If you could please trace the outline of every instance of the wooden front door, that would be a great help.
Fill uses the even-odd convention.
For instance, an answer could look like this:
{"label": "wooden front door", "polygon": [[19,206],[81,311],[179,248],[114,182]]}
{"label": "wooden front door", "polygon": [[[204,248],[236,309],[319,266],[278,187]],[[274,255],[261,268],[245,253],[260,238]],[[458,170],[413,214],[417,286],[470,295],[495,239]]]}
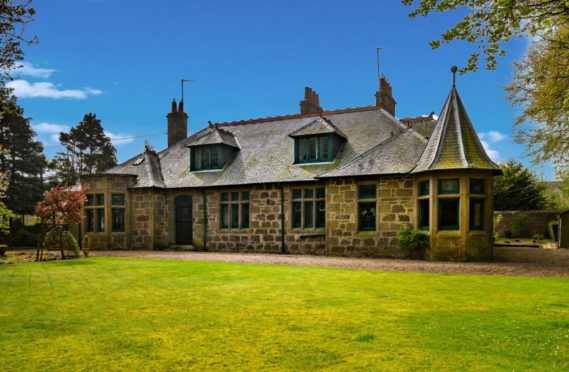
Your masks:
{"label": "wooden front door", "polygon": [[192,201],[192,196],[177,196],[175,199],[175,224],[176,230],[175,232],[176,244],[181,245],[192,245],[193,241],[193,229],[192,218],[193,214]]}

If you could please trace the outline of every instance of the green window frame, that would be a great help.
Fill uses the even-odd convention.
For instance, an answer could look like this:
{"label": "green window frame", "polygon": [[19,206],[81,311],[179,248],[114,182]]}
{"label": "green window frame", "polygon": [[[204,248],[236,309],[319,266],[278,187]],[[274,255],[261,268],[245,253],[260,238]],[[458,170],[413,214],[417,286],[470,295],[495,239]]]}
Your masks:
{"label": "green window frame", "polygon": [[93,206],[94,204],[94,195],[92,194],[87,194],[86,197],[85,206]]}
{"label": "green window frame", "polygon": [[312,229],[317,228],[324,228],[326,222],[325,187],[318,187],[314,188],[292,189],[292,228],[298,228]]}
{"label": "green window frame", "polygon": [[477,179],[474,178],[470,179],[470,193],[473,194],[481,194],[479,195],[485,194],[485,180],[483,179]]}
{"label": "green window frame", "polygon": [[363,184],[358,186],[358,231],[377,231],[377,184]]}
{"label": "green window frame", "polygon": [[96,232],[104,232],[105,230],[105,209],[103,208],[96,208],[95,211],[95,224]]}
{"label": "green window frame", "polygon": [[211,170],[220,169],[224,166],[221,161],[222,157],[222,149],[220,145],[206,145],[202,146],[192,147],[190,153],[191,161],[190,166],[190,170],[192,171]]}
{"label": "green window frame", "polygon": [[124,232],[125,230],[125,209],[123,208],[112,208],[111,211],[111,231],[114,232]]}
{"label": "green window frame", "polygon": [[95,231],[94,218],[94,209],[92,208],[87,208],[89,209],[85,209],[85,231],[88,232],[93,232]]}
{"label": "green window frame", "polygon": [[429,231],[430,229],[430,199],[420,199],[418,204],[419,208],[419,226],[418,226],[420,230]]}
{"label": "green window frame", "polygon": [[470,230],[479,231],[484,229],[484,213],[485,199],[475,198],[470,198],[470,209],[469,224]]}
{"label": "green window frame", "polygon": [[220,229],[244,229],[250,227],[250,196],[248,191],[227,191],[220,194]]}
{"label": "green window frame", "polygon": [[460,226],[460,198],[446,198],[442,199],[439,199],[438,217],[439,221],[439,230],[459,230]]}
{"label": "green window frame", "polygon": [[111,194],[111,205],[114,206],[124,206],[125,204],[125,195],[123,194]]}
{"label": "green window frame", "polygon": [[333,142],[332,135],[328,134],[323,135],[304,136],[295,138],[295,163],[299,164],[306,163],[327,162],[332,160],[332,146]]}
{"label": "green window frame", "polygon": [[455,194],[459,194],[460,192],[460,179],[456,178],[452,178],[454,179],[441,179],[439,180],[439,184],[438,193],[442,195]]}
{"label": "green window frame", "polygon": [[430,194],[430,181],[428,180],[424,181],[421,181],[419,184],[419,196],[429,196]]}
{"label": "green window frame", "polygon": [[95,194],[95,205],[100,206],[104,206],[105,202],[105,195],[101,193],[97,194]]}

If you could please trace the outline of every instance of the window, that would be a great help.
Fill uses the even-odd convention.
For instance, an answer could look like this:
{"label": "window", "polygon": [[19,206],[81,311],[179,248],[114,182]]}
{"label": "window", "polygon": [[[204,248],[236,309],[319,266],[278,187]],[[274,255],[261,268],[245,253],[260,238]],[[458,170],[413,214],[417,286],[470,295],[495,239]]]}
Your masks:
{"label": "window", "polygon": [[303,189],[292,189],[292,228],[321,228],[325,227],[325,216],[326,212],[325,207],[325,188],[307,188]]}
{"label": "window", "polygon": [[332,141],[330,135],[326,134],[327,135],[310,136],[300,137],[295,140],[295,163],[302,163],[323,162],[332,160]]}
{"label": "window", "polygon": [[111,232],[125,232],[125,194],[111,194],[111,203],[112,207],[111,212]]}
{"label": "window", "polygon": [[484,194],[485,192],[485,184],[484,179],[470,179],[470,193],[473,194]]}
{"label": "window", "polygon": [[104,206],[104,194],[97,194],[95,195],[96,205],[99,206]]}
{"label": "window", "polygon": [[85,227],[87,232],[94,232],[94,227],[95,229],[94,222],[94,209],[90,208],[89,209],[85,209]]}
{"label": "window", "polygon": [[220,227],[223,229],[249,228],[250,224],[250,215],[249,192],[237,192],[222,192],[220,200]]}
{"label": "window", "polygon": [[459,189],[459,179],[441,179],[443,180],[439,180],[439,188],[438,193],[441,194],[458,194],[460,190]]}
{"label": "window", "polygon": [[99,232],[104,232],[105,230],[105,217],[104,208],[97,208],[95,209],[96,227],[96,231]]}
{"label": "window", "polygon": [[419,184],[419,196],[428,196],[430,193],[430,184],[428,180],[426,181],[421,181]]}
{"label": "window", "polygon": [[470,201],[470,230],[484,230],[484,199],[480,199],[472,198]]}
{"label": "window", "polygon": [[86,200],[84,206],[85,228],[86,232],[105,232],[105,195],[101,193],[96,194],[86,194]]}
{"label": "window", "polygon": [[439,230],[459,230],[459,198],[453,198],[451,199],[439,199]]}
{"label": "window", "polygon": [[358,189],[358,225],[360,231],[376,231],[376,220],[377,216],[376,203],[376,184],[371,184],[369,185],[360,185]]}
{"label": "window", "polygon": [[428,199],[422,199],[420,200],[419,201],[419,229],[428,231],[430,227],[430,200]]}
{"label": "window", "polygon": [[221,151],[221,146],[215,145],[211,145],[207,146],[191,147],[191,170],[194,171],[202,170],[219,169],[223,166],[221,159],[222,156]]}

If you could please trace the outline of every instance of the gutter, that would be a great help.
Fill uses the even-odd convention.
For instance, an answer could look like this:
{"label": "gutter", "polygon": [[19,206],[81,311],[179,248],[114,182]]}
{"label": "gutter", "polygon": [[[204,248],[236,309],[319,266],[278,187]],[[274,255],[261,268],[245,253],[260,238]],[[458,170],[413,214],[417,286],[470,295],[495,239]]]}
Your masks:
{"label": "gutter", "polygon": [[282,183],[280,185],[280,193],[281,199],[280,197],[281,207],[281,245],[280,254],[286,254],[285,233],[285,222],[284,201],[284,187]]}

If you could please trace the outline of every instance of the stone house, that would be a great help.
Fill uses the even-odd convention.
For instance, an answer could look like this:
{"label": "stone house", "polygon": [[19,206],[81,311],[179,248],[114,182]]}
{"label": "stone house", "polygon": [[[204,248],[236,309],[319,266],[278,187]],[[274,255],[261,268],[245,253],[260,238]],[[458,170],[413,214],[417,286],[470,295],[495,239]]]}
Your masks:
{"label": "stone house", "polygon": [[204,251],[247,252],[386,257],[403,256],[395,238],[399,230],[407,225],[428,231],[430,238],[429,260],[486,260],[490,258],[492,243],[492,180],[498,169],[484,151],[454,84],[437,120],[432,116],[398,120],[395,115],[395,102],[390,84],[382,78],[375,105],[346,109],[322,110],[317,93],[307,87],[298,114],[213,124],[187,137],[188,119],[181,100],[178,106],[174,101],[167,117],[168,147],[158,153],[147,147],[144,152],[102,174],[83,177],[82,182],[89,185],[88,198],[84,211],[83,233],[90,235],[93,249],[183,249]]}

